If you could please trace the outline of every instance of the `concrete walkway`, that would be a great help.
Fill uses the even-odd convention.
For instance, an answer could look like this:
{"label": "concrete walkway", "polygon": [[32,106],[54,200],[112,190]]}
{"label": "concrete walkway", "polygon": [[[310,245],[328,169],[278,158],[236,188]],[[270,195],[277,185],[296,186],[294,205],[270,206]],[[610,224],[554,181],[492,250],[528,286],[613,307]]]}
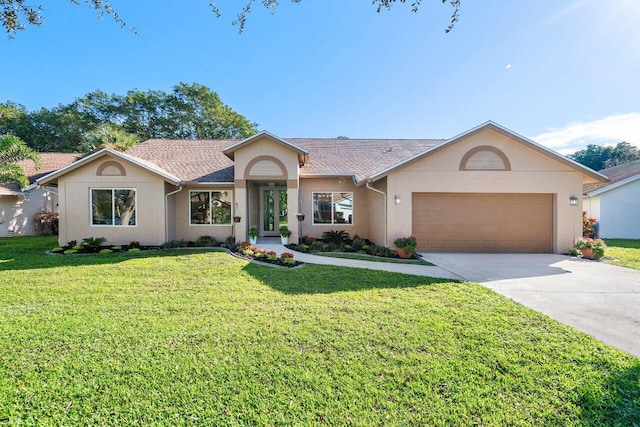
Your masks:
{"label": "concrete walkway", "polygon": [[290,250],[274,240],[261,238],[255,246],[270,251],[274,251],[279,255],[283,252],[290,252],[294,253],[294,259],[303,262],[312,264],[329,265],[368,269],[385,271],[437,278],[463,280],[461,277],[440,267],[416,264],[400,264],[358,260],[339,258],[335,258],[308,254]]}
{"label": "concrete walkway", "polygon": [[457,254],[429,253],[423,255],[425,259],[468,280],[477,282],[511,299],[562,322],[640,358],[640,270],[636,270],[568,256],[548,254]]}

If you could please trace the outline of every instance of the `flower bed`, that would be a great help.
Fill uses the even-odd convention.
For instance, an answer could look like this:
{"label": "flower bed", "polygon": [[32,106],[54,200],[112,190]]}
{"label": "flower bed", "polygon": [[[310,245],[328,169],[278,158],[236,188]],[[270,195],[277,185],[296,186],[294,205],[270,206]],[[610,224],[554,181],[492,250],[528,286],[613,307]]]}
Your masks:
{"label": "flower bed", "polygon": [[276,251],[266,251],[266,249],[253,246],[245,242],[244,242],[237,247],[236,255],[248,260],[255,261],[253,260],[290,268],[305,264],[302,262],[294,260],[294,254],[289,252],[284,252],[278,257]]}

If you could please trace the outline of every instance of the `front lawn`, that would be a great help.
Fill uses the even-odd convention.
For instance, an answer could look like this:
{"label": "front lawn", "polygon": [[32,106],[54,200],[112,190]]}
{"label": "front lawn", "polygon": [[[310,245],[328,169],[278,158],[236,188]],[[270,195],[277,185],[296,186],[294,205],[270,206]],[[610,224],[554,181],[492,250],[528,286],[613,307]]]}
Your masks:
{"label": "front lawn", "polygon": [[605,253],[605,259],[602,261],[612,264],[636,269],[640,269],[640,240],[622,239],[605,239],[607,246]]}
{"label": "front lawn", "polygon": [[289,270],[254,265],[220,252],[173,251],[56,257],[42,254],[55,243],[51,238],[0,239],[0,373],[0,424],[57,425],[221,425],[344,424],[367,425],[630,425],[640,423],[640,361],[587,336],[472,283],[459,283],[369,270],[310,265]]}

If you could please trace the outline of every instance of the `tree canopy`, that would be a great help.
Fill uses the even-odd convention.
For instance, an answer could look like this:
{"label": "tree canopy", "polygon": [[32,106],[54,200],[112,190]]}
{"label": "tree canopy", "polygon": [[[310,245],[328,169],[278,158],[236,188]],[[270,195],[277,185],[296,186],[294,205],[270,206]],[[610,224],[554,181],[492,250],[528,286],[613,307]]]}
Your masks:
{"label": "tree canopy", "polygon": [[30,148],[40,151],[87,152],[105,146],[125,150],[140,141],[152,138],[179,139],[235,139],[248,137],[256,133],[256,124],[223,103],[217,93],[203,85],[180,83],[172,88],[170,93],[158,90],[141,91],[134,88],[123,95],[106,93],[99,90],[91,92],[67,105],[60,104],[52,109],[43,108],[29,112],[24,106],[11,101],[0,103],[0,134],[12,134],[22,139]]}
{"label": "tree canopy", "polygon": [[599,170],[634,161],[640,159],[640,152],[638,148],[624,141],[617,144],[615,147],[590,144],[584,149],[570,155],[567,157],[595,170]]}
{"label": "tree canopy", "polygon": [[41,162],[37,152],[27,147],[23,141],[12,135],[2,135],[0,138],[0,182],[17,182],[22,189],[29,184],[28,180],[24,172],[17,162],[24,160],[29,160],[33,161],[37,168],[40,168]]}
{"label": "tree canopy", "polygon": [[[44,24],[44,8],[35,0],[0,0],[0,23],[9,38],[15,37],[16,33],[25,30],[29,25],[38,26]],[[112,17],[121,27],[129,28],[135,33],[135,27],[129,27],[113,7],[108,0],[69,0],[70,4],[76,5],[83,4],[97,11],[98,18],[102,19],[106,15]],[[237,13],[236,18],[232,21],[232,25],[237,25],[240,33],[244,30],[248,16],[256,0],[245,0],[244,5]],[[462,0],[441,0],[442,4],[449,3],[453,9],[450,22],[445,31],[449,32],[458,20]],[[389,10],[393,6],[398,3],[405,4],[407,0],[368,0],[380,12],[385,9]],[[259,0],[262,6],[274,13],[281,0]],[[216,17],[222,16],[222,11],[213,0],[208,3]],[[412,12],[416,12],[420,9],[422,0],[411,0],[410,5]],[[299,3],[303,0],[290,0],[294,3]]]}

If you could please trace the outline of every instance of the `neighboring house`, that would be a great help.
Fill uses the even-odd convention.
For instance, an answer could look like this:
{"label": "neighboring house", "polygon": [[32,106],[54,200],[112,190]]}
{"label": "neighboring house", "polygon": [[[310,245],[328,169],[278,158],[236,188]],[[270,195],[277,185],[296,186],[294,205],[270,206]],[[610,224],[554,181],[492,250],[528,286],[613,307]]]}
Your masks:
{"label": "neighboring house", "polygon": [[580,200],[583,184],[605,182],[603,176],[491,121],[448,140],[311,139],[281,138],[264,131],[242,141],[218,140],[149,140],[123,153],[103,149],[38,180],[39,185],[57,185],[59,194],[60,225],[59,244],[88,237],[106,237],[112,245],[137,240],[142,244],[155,245],[174,239],[194,240],[203,235],[224,239],[233,234],[236,241],[246,241],[249,226],[257,226],[262,236],[277,236],[280,225],[288,224],[295,242],[300,235],[319,237],[327,230],[344,230],[350,234],[368,238],[378,244],[390,246],[397,237],[416,234],[420,251],[497,252],[563,252],[570,248],[575,237],[581,235],[581,208],[569,202]]}
{"label": "neighboring house", "polygon": [[640,211],[640,159],[632,162],[601,170],[600,173],[608,177],[610,181],[605,183],[589,184],[585,185],[584,190],[585,194],[583,208],[587,211],[589,216],[598,219],[598,236],[605,238],[617,238],[640,239],[640,223],[637,218]]}
{"label": "neighboring house", "polygon": [[39,153],[42,163],[42,167],[36,171],[34,163],[26,160],[18,163],[25,172],[31,185],[22,191],[16,183],[0,184],[0,237],[28,235],[38,234],[37,225],[34,219],[35,215],[42,212],[48,212],[53,213],[57,212],[57,197],[55,189],[35,186],[35,180],[56,170],[66,166],[77,160],[80,155],[76,153]]}

